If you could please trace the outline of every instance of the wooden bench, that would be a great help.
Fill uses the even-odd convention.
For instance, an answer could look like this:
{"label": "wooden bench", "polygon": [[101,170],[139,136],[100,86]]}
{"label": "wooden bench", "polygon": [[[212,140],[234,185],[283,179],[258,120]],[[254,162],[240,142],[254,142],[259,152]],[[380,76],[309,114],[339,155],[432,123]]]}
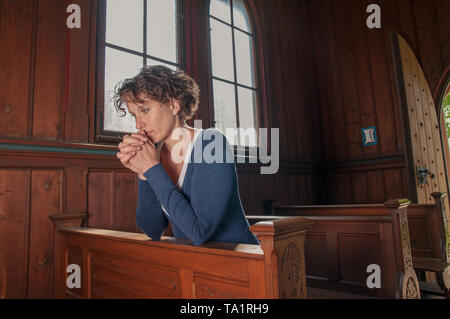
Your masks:
{"label": "wooden bench", "polygon": [[[305,246],[306,272],[308,291],[326,291],[329,297],[344,298],[343,294],[350,296],[385,298],[420,298],[420,292],[418,280],[413,268],[413,262],[411,254],[407,215],[408,200],[390,200],[383,205],[319,206],[274,206],[274,214],[280,216],[247,216],[251,223],[270,219],[283,220],[298,216],[306,217],[314,222],[306,237]],[[368,265],[380,265],[381,279],[381,288],[368,288],[367,280],[374,270],[367,272]]]}
{"label": "wooden bench", "polygon": [[[435,272],[437,281],[445,296],[450,299],[450,238],[446,216],[444,203],[445,193],[436,192],[432,194],[436,204],[410,204],[407,209],[408,222],[411,245],[411,251],[413,259],[414,269],[425,271]],[[350,215],[361,215],[368,216],[375,214],[381,205],[334,205],[312,206],[278,205],[275,202],[272,206],[272,214],[277,215],[296,216],[323,215],[337,215],[341,216]]]}
{"label": "wooden bench", "polygon": [[436,274],[437,283],[444,293],[445,298],[450,298],[450,237],[445,209],[444,199],[447,195],[444,193],[436,192],[432,194],[436,204],[411,204],[408,208],[408,218],[411,242],[411,246],[414,268],[418,270],[433,272]]}
{"label": "wooden bench", "polygon": [[[306,298],[306,289],[304,251],[305,234],[312,222],[303,218],[296,218],[292,220],[267,221],[255,224],[251,229],[257,236],[262,245],[252,245],[211,242],[199,247],[194,246],[185,241],[165,236],[159,241],[153,241],[143,234],[80,227],[84,214],[52,216],[55,226],[55,296],[59,298]],[[81,287],[69,288],[66,282],[72,280],[73,272],[66,273],[68,265],[79,265],[81,273]]]}

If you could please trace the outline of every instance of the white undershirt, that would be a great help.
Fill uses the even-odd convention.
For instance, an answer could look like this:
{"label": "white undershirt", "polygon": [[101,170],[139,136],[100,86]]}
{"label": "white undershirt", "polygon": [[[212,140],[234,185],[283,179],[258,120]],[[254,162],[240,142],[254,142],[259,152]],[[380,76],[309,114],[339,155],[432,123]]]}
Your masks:
{"label": "white undershirt", "polygon": [[[195,134],[194,132],[194,137],[191,142],[187,149],[185,156],[183,165],[176,187],[181,191],[184,180],[186,174],[187,168],[188,163],[189,163],[193,147],[197,138],[200,134],[199,133],[203,130],[201,129],[195,129],[194,127]],[[170,216],[161,203],[161,205],[162,209],[165,214],[170,217]],[[164,141],[162,141],[158,146],[159,149],[164,143]]]}

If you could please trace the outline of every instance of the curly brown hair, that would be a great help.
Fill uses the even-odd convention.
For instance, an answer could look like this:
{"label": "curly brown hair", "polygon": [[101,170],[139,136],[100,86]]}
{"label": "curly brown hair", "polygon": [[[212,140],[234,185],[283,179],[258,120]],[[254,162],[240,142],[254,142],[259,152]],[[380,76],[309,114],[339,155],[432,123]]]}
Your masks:
{"label": "curly brown hair", "polygon": [[179,117],[185,122],[193,117],[198,109],[200,90],[196,82],[182,71],[175,71],[163,65],[149,66],[143,67],[137,75],[132,78],[126,79],[117,84],[114,91],[114,105],[118,111],[123,112],[122,116],[126,116],[126,100],[128,99],[137,105],[145,103],[139,96],[143,94],[149,98],[161,103],[166,104],[170,103],[170,99],[176,99],[180,105]]}

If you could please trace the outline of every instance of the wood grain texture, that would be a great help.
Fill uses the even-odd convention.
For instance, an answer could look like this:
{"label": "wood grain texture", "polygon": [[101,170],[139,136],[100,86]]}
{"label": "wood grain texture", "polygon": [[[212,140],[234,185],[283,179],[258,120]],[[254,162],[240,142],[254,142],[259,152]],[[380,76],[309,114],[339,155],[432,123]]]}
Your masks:
{"label": "wood grain texture", "polygon": [[28,131],[31,106],[30,88],[33,84],[31,78],[33,74],[30,66],[33,62],[33,35],[34,25],[33,25],[35,13],[33,11],[35,1],[31,0],[17,2],[5,1],[0,1],[0,32],[2,35],[0,38],[0,63],[2,71],[0,76],[2,85],[0,92],[0,136],[20,137],[24,138],[28,137]]}
{"label": "wood grain texture", "polygon": [[51,298],[53,294],[54,254],[54,238],[53,225],[49,216],[60,212],[60,179],[58,170],[34,170],[31,175],[31,200],[30,221],[30,248],[28,283],[28,298]]}
{"label": "wood grain texture", "polygon": [[[252,229],[261,241],[261,246],[230,243],[210,242],[200,247],[192,246],[186,241],[165,237],[159,242],[149,240],[147,235],[89,228],[72,227],[58,228],[57,236],[59,245],[57,259],[61,261],[58,271],[61,276],[57,276],[57,290],[60,298],[213,298],[306,298],[305,262],[303,249],[305,233],[312,223],[304,218],[295,218],[288,221],[271,221],[255,224]],[[70,261],[83,265],[84,270],[82,286],[84,290],[67,288],[64,271]]]}
{"label": "wood grain texture", "polygon": [[26,296],[28,280],[27,281],[28,265],[29,237],[29,200],[30,174],[29,170],[8,170],[2,169],[0,172],[0,298],[22,298]]}
{"label": "wood grain texture", "polygon": [[[417,278],[412,270],[413,265],[408,228],[407,207],[410,201],[398,200],[389,200],[383,205],[341,205],[305,206],[273,205],[273,216],[256,216],[248,218],[251,222],[270,219],[280,219],[289,220],[289,216],[299,216],[307,218],[314,222],[312,228],[308,231],[305,244],[305,252],[307,267],[308,286],[317,288],[384,298],[420,298]],[[382,270],[381,285],[382,289],[369,289],[366,284],[367,276],[367,267],[372,264],[379,264]],[[414,287],[405,288],[407,282]],[[397,281],[400,273],[404,279]],[[421,228],[414,228],[413,232],[418,232]]]}

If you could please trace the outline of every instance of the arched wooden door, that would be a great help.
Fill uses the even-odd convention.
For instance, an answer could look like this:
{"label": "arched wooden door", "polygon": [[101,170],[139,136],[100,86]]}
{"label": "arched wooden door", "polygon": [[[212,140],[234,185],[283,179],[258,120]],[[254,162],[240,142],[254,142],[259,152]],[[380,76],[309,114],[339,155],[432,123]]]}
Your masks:
{"label": "arched wooden door", "polygon": [[[397,34],[393,34],[393,41],[396,58],[398,83],[405,129],[405,137],[407,148],[409,174],[410,178],[409,189],[411,200],[420,203],[433,203],[432,192],[448,192],[443,146],[440,133],[439,118],[436,111],[432,94],[423,71],[414,53],[404,38]],[[447,222],[449,218],[449,202],[447,196],[446,205]]]}

